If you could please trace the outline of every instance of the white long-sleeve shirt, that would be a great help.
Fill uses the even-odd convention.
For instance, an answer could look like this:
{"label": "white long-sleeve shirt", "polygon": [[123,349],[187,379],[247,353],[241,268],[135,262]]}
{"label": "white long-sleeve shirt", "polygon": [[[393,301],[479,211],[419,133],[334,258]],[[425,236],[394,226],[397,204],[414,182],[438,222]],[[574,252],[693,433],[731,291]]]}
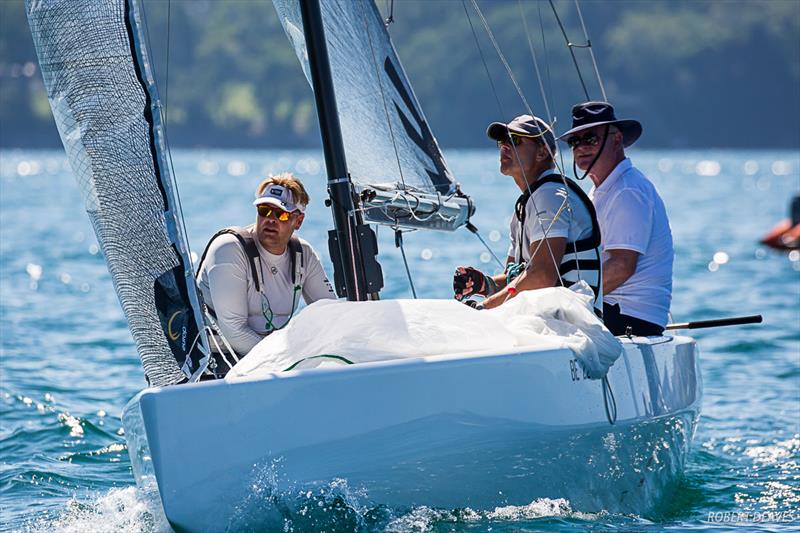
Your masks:
{"label": "white long-sleeve shirt", "polygon": [[[299,288],[292,284],[290,249],[279,255],[271,254],[261,246],[258,239],[254,239],[261,260],[257,264],[261,292],[257,291],[253,281],[249,259],[235,235],[223,234],[215,239],[210,245],[198,275],[198,284],[203,298],[207,306],[214,310],[218,326],[226,339],[239,357],[244,356],[274,328],[279,328],[286,324],[297,309],[300,297],[308,304],[321,299],[336,299],[335,294],[317,254],[306,240],[299,239],[302,248],[304,269]],[[243,230],[252,232],[252,226]]]}

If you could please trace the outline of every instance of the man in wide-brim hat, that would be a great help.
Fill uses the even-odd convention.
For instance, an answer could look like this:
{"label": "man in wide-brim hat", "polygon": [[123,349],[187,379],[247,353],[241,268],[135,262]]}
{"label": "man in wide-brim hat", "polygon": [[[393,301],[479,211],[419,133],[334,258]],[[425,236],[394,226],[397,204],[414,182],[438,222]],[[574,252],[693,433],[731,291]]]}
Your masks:
{"label": "man in wide-brim hat", "polygon": [[670,226],[664,204],[655,187],[632,163],[625,155],[625,149],[633,144],[642,135],[642,126],[638,121],[630,119],[617,119],[612,105],[606,102],[585,102],[574,106],[572,110],[572,128],[560,136],[572,149],[574,164],[595,184],[589,194],[595,207],[602,235],[602,259],[604,306],[603,316],[607,327],[616,335],[661,335],[667,322],[672,290],[673,244]]}

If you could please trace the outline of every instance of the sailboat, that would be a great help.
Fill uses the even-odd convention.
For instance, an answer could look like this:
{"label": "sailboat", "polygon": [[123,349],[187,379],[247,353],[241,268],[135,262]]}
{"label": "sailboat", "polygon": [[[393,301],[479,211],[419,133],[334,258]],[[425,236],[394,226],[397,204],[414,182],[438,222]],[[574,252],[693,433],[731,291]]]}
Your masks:
{"label": "sailboat", "polygon": [[[572,349],[547,345],[441,354],[277,372],[251,379],[198,381],[211,356],[204,313],[197,290],[167,148],[158,95],[139,3],[135,0],[101,0],[75,9],[69,2],[26,0],[29,22],[56,123],[109,268],[150,386],[135,396],[124,409],[123,420],[134,477],[142,492],[153,496],[173,528],[179,531],[219,531],[282,524],[288,500],[343,484],[374,505],[488,509],[504,505],[525,505],[540,497],[567,498],[575,510],[649,514],[680,476],[698,420],[702,394],[697,346],[690,337],[622,338],[620,355],[601,380],[591,375]],[[379,13],[371,1],[275,0],[276,9],[314,90],[322,133],[334,227],[328,237],[337,294],[370,306],[383,285],[375,238],[369,223],[452,231],[468,221],[475,204],[457,187],[408,82]],[[377,128],[392,142],[366,142],[359,136]]]}

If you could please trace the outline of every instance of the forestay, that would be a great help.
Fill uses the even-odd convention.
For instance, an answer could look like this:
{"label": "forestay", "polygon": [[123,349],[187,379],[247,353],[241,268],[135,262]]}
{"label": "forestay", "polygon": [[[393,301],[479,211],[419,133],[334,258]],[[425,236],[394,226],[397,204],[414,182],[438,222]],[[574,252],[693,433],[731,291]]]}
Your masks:
{"label": "forestay", "polygon": [[[570,348],[591,378],[601,379],[622,352],[622,344],[603,325],[593,311],[593,293],[582,280],[570,289],[559,287],[523,292],[502,306],[489,310],[478,311],[453,300],[390,300],[370,302],[319,301],[307,307],[283,329],[268,336],[231,370],[226,379],[265,377],[271,373],[322,366],[430,356],[520,352],[532,349]],[[337,318],[347,315],[346,324]]]}
{"label": "forestay", "polygon": [[143,364],[149,383],[155,386],[173,384],[202,371],[208,351],[202,324],[202,316],[166,153],[159,103],[136,0],[95,0],[88,2],[26,0],[27,15],[53,114],[73,172],[83,194],[86,207]]}
{"label": "forestay", "polygon": [[[379,12],[372,0],[326,0],[320,3],[343,139],[351,179],[357,191],[364,192],[365,207],[364,216],[368,221],[408,226],[453,230],[465,222],[472,207],[464,195],[457,194],[456,185],[404,72]],[[298,0],[273,0],[281,22],[310,82],[310,72]]]}

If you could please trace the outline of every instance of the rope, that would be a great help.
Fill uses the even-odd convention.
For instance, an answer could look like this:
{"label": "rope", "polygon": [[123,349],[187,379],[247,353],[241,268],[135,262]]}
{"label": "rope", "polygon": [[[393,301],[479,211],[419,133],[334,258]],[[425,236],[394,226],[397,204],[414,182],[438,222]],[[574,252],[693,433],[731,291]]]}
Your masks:
{"label": "rope", "polygon": [[617,419],[617,408],[615,398],[609,382],[607,375],[602,378],[602,388],[605,410],[607,418],[610,424],[614,425]]}
{"label": "rope", "polygon": [[353,362],[341,356],[330,354],[322,354],[320,355],[312,356],[301,359],[294,363],[290,366],[282,371],[287,372],[294,369],[303,362],[309,360],[323,358],[327,358],[337,360],[350,365],[354,364]]}

